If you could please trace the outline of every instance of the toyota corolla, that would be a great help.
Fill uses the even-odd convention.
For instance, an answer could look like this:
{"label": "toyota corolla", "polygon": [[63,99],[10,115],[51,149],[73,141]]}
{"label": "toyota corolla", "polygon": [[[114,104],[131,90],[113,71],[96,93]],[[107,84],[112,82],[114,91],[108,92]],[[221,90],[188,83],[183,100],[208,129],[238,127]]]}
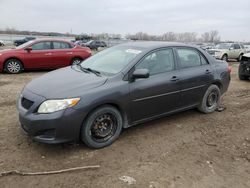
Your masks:
{"label": "toyota corolla", "polygon": [[34,80],[27,84],[21,93],[18,102],[19,118],[22,129],[36,141],[44,143],[59,143],[75,141],[82,141],[88,146],[94,148],[99,148],[107,146],[113,143],[119,136],[123,128],[127,128],[137,124],[174,113],[190,109],[195,108],[204,113],[211,113],[215,111],[219,104],[221,95],[227,91],[230,81],[230,68],[226,62],[217,60],[199,48],[187,45],[175,43],[153,42],[133,42],[116,46],[105,50],[91,57],[79,64],[56,70]]}

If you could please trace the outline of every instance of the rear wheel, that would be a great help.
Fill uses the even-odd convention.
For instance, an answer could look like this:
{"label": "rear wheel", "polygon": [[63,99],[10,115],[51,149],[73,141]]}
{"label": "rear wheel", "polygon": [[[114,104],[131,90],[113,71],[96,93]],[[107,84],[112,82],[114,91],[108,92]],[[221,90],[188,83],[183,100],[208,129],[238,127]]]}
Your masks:
{"label": "rear wheel", "polygon": [[225,54],[222,56],[222,60],[227,61],[228,61],[228,57],[227,54]]}
{"label": "rear wheel", "polygon": [[119,136],[122,130],[123,124],[122,117],[119,111],[115,108],[111,106],[104,106],[97,109],[90,114],[84,123],[82,127],[81,134],[81,139],[88,147],[95,148],[101,148],[109,145],[113,143]]}
{"label": "rear wheel", "polygon": [[73,58],[71,62],[71,65],[77,65],[82,62],[82,59],[80,58]]}
{"label": "rear wheel", "polygon": [[207,114],[207,113],[211,113],[215,111],[218,107],[220,102],[220,97],[221,95],[219,87],[216,85],[211,85],[209,87],[204,95],[202,100],[199,106],[198,107],[199,111],[200,111]]}
{"label": "rear wheel", "polygon": [[236,59],[239,61],[240,61],[243,55],[244,54],[240,54],[238,58]]}
{"label": "rear wheel", "polygon": [[21,72],[23,68],[22,64],[19,60],[15,59],[10,59],[6,61],[5,65],[5,69],[7,73],[16,74]]}

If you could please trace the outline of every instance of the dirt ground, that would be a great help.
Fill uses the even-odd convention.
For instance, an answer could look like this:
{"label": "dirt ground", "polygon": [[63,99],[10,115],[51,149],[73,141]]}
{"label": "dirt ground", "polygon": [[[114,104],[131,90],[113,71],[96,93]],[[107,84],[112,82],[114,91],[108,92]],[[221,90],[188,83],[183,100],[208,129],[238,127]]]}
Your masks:
{"label": "dirt ground", "polygon": [[[119,139],[111,146],[98,150],[89,149],[82,144],[45,145],[34,142],[23,133],[19,127],[17,113],[15,105],[18,95],[26,83],[47,72],[28,72],[17,75],[0,74],[0,171],[4,171],[17,169],[27,172],[58,170],[68,168],[89,165],[100,165],[99,169],[83,170],[54,175],[32,176],[20,176],[16,175],[0,177],[0,187],[96,187],[142,187],[157,188],[166,187],[201,188],[206,187],[233,188],[250,187],[250,81],[240,81],[237,76],[237,63],[233,62],[232,79],[229,90],[223,98],[223,104],[227,109],[222,112],[217,112],[207,115],[202,114],[195,110],[191,110],[124,130]],[[131,185],[119,179],[124,176],[135,178]]]}

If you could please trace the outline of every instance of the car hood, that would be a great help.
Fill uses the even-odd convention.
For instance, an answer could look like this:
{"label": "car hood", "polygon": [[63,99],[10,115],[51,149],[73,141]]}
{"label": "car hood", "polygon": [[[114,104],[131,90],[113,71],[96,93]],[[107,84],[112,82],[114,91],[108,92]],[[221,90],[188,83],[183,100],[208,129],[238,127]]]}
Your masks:
{"label": "car hood", "polygon": [[250,58],[250,53],[246,53],[242,55],[245,57]]}
{"label": "car hood", "polygon": [[209,51],[218,52],[222,52],[226,50],[227,49],[209,49]]}
{"label": "car hood", "polygon": [[5,54],[9,52],[14,52],[19,50],[17,49],[3,49],[5,50],[0,50],[0,54]]}
{"label": "car hood", "polygon": [[56,70],[46,74],[36,79],[35,79],[26,85],[25,89],[26,89],[36,94],[44,97],[47,99],[58,99],[76,97],[83,96],[84,92],[102,85],[106,82],[107,78],[107,77],[102,76],[98,76],[93,73],[89,72],[84,72],[80,70],[77,69],[76,66],[71,66],[73,67],[68,67]]}

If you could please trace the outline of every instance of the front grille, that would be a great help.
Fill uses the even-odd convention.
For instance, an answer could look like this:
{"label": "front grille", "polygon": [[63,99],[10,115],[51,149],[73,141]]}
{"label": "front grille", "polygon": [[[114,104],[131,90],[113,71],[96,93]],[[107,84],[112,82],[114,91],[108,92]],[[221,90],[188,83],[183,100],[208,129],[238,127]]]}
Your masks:
{"label": "front grille", "polygon": [[31,109],[30,108],[34,103],[34,102],[29,100],[25,98],[22,98],[21,101],[21,103],[24,109],[25,108],[27,110]]}

